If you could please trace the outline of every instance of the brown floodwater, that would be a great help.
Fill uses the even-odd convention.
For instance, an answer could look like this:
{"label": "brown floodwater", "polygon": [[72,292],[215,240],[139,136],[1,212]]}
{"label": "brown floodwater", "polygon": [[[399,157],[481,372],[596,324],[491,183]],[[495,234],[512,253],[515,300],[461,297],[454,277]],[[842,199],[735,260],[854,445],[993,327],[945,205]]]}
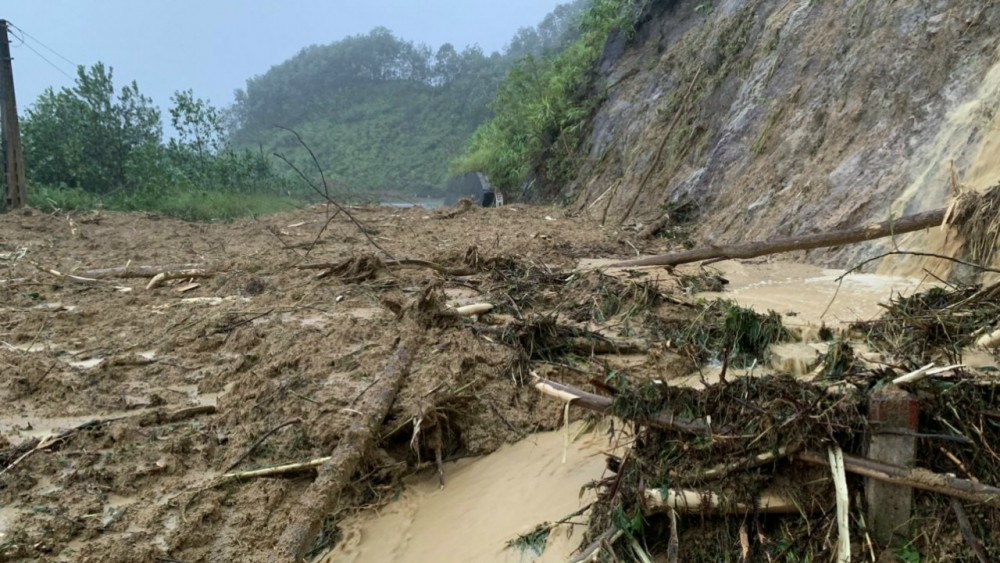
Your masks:
{"label": "brown floodwater", "polygon": [[[463,460],[445,465],[446,487],[440,488],[436,473],[429,472],[410,480],[400,498],[378,511],[354,515],[341,523],[345,538],[333,550],[315,559],[320,562],[379,563],[387,561],[430,562],[477,562],[518,563],[567,561],[581,542],[583,526],[561,526],[553,532],[542,555],[505,547],[508,541],[546,521],[557,521],[591,501],[589,496],[580,496],[580,486],[604,476],[605,466],[603,452],[611,448],[603,432],[588,433],[566,445],[564,431],[537,434],[481,458]],[[725,293],[704,293],[695,297],[725,297],[762,312],[772,309],[782,314],[786,324],[801,327],[804,332],[823,323],[833,326],[878,316],[881,302],[885,302],[895,293],[909,294],[927,284],[918,279],[854,273],[839,281],[841,271],[790,262],[744,263],[730,261],[713,266],[730,282]],[[605,267],[609,261],[584,261],[582,269]]]}

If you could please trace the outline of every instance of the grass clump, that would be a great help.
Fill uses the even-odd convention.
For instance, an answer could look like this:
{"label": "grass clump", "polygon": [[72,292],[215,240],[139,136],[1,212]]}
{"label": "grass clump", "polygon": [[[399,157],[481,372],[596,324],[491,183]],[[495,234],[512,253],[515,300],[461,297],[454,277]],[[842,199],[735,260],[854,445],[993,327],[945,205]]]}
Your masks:
{"label": "grass clump", "polygon": [[672,341],[675,347],[698,364],[711,360],[726,362],[735,367],[746,367],[755,362],[761,363],[765,360],[768,348],[771,344],[793,340],[793,334],[783,325],[780,315],[773,311],[761,314],[728,300],[719,299],[708,303],[699,315],[685,326],[671,325],[655,327],[661,336]]}
{"label": "grass clump", "polygon": [[149,192],[103,196],[77,188],[42,186],[31,186],[28,192],[29,205],[44,212],[88,211],[99,209],[115,211],[144,211],[190,221],[229,221],[244,217],[265,215],[289,210],[301,206],[301,201],[265,193],[241,194],[224,191],[182,189],[168,193]]}

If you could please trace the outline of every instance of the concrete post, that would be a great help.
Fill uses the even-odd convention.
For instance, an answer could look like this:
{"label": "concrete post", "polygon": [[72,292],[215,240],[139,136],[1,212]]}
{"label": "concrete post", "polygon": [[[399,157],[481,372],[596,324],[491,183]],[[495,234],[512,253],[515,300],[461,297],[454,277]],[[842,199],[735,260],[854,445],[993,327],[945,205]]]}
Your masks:
{"label": "concrete post", "polygon": [[[919,414],[918,403],[914,396],[894,385],[888,385],[873,393],[869,400],[869,419],[871,433],[867,456],[874,460],[905,467],[915,466],[916,438],[913,434],[917,431]],[[885,483],[868,478],[865,483],[867,507],[867,523],[873,539],[880,547],[891,547],[909,540],[912,501],[912,488]]]}

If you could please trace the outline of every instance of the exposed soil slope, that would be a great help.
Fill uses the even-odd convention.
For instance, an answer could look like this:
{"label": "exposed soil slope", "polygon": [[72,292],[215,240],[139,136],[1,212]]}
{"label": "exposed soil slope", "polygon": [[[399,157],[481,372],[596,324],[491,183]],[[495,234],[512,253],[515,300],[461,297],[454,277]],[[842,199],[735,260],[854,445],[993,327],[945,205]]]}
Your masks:
{"label": "exposed soil slope", "polygon": [[[581,152],[579,177],[564,190],[575,198],[577,208],[616,224],[623,219],[652,219],[677,202],[694,202],[699,210],[698,243],[722,243],[815,232],[946,206],[956,184],[982,191],[1000,181],[1000,53],[996,31],[1000,23],[1000,4],[975,0],[948,2],[815,2],[796,0],[733,0],[709,3],[686,0],[653,2],[631,41],[623,36],[609,42],[602,63],[597,94],[607,97],[591,123],[590,140]],[[873,254],[885,241],[837,251],[815,251],[809,260],[845,265],[859,254]],[[913,249],[942,249],[944,236],[923,233],[904,240]],[[924,261],[910,261],[899,273],[918,272]]]}

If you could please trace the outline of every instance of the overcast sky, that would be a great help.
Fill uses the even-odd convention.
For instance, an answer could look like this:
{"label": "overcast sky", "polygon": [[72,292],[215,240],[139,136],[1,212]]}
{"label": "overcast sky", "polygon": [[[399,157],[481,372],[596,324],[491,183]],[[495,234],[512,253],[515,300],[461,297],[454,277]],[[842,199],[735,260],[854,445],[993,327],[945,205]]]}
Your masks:
{"label": "overcast sky", "polygon": [[[23,46],[17,37],[11,37],[15,82],[20,114],[49,86],[66,87],[73,82],[28,48],[33,48],[72,77],[76,67],[58,56],[86,66],[99,61],[113,67],[117,87],[136,79],[141,91],[165,108],[173,91],[192,88],[196,95],[221,106],[231,103],[234,90],[243,86],[247,78],[263,73],[309,44],[326,44],[349,35],[366,33],[376,26],[386,26],[399,37],[435,47],[449,41],[459,49],[476,43],[488,52],[502,49],[518,28],[535,25],[562,0],[190,0],[2,0],[0,18],[7,19],[30,35]],[[33,37],[59,54],[46,50]]]}

